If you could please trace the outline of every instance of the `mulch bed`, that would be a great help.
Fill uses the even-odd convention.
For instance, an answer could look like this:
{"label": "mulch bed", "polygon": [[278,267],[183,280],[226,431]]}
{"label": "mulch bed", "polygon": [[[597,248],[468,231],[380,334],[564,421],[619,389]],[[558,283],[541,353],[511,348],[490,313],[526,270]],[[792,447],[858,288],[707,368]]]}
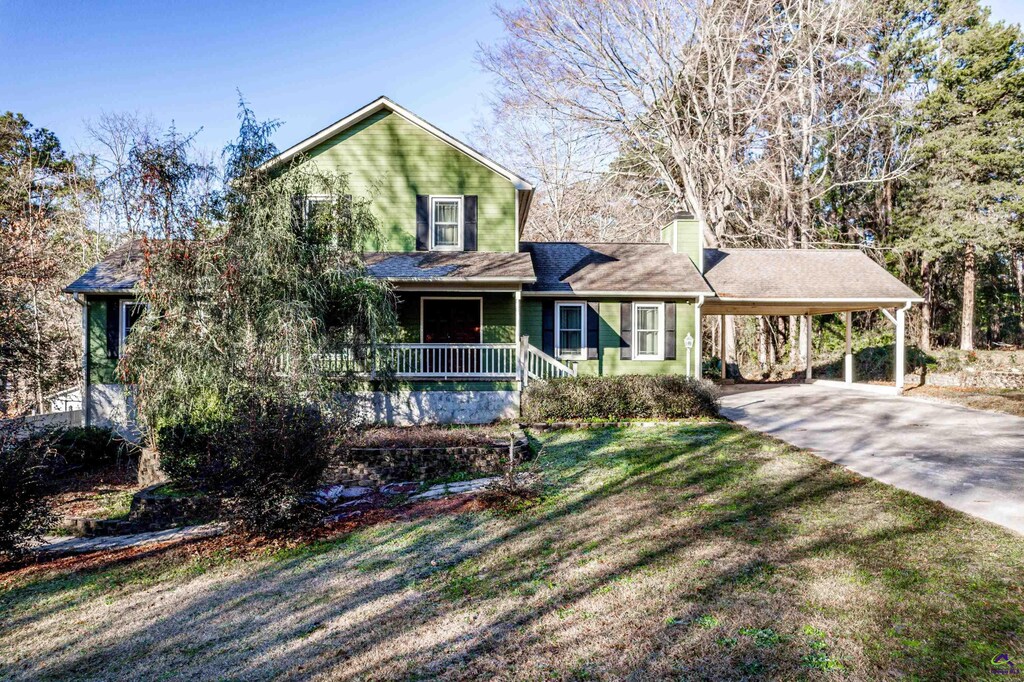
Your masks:
{"label": "mulch bed", "polygon": [[32,555],[15,562],[0,563],[0,589],[5,589],[27,578],[48,573],[69,573],[110,568],[115,566],[144,561],[182,562],[227,552],[239,558],[251,557],[316,542],[336,539],[368,526],[427,518],[447,514],[458,514],[482,511],[492,504],[474,493],[447,498],[418,502],[398,507],[370,509],[355,517],[296,532],[286,537],[270,537],[247,534],[230,534],[194,540],[179,540],[128,548],[62,556],[56,555]]}
{"label": "mulch bed", "polygon": [[103,515],[106,511],[101,497],[113,494],[134,492],[140,489],[133,467],[115,465],[101,469],[72,472],[61,477],[53,482],[52,491],[48,496],[52,511],[59,517],[90,517]]}

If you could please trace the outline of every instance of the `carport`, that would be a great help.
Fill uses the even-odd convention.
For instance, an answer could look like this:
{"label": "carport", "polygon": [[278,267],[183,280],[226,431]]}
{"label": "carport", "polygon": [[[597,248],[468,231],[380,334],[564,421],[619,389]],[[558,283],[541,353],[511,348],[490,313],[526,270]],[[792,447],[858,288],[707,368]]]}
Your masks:
{"label": "carport", "polygon": [[[715,297],[706,299],[701,308],[701,318],[714,315],[721,316],[724,330],[726,315],[802,316],[807,327],[805,354],[807,358],[806,381],[812,382],[812,320],[814,315],[843,313],[845,318],[844,384],[853,384],[852,312],[879,310],[895,325],[895,393],[902,394],[904,387],[905,361],[906,313],[912,305],[924,301],[921,297],[889,273],[859,249],[836,250],[754,249],[704,249],[705,278],[716,293]],[[725,333],[721,335],[722,379],[726,378]]]}

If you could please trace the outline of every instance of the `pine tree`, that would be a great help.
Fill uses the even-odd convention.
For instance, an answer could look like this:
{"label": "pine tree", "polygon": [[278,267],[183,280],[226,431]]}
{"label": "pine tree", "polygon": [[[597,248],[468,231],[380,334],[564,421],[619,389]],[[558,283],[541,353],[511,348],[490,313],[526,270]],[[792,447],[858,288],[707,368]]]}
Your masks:
{"label": "pine tree", "polygon": [[979,257],[1019,245],[1024,237],[1020,216],[1024,182],[1024,38],[1019,27],[990,21],[987,10],[981,10],[958,29],[945,31],[931,92],[923,99],[918,111],[922,141],[920,149],[921,161],[903,201],[902,221],[909,231],[908,246],[920,250],[925,261],[956,255],[962,262],[961,349],[974,349],[975,294]]}

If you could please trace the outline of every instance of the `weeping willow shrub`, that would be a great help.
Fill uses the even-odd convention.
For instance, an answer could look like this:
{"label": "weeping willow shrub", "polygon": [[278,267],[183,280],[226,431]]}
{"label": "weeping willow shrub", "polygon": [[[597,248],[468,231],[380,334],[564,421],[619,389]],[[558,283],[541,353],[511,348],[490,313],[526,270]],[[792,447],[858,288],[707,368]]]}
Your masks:
{"label": "weeping willow shrub", "polygon": [[[215,220],[183,220],[160,239],[148,239],[143,243],[144,267],[138,298],[149,305],[129,336],[121,368],[125,381],[134,385],[137,414],[151,445],[158,445],[159,434],[184,429],[194,436],[199,432],[207,460],[215,433],[235,429],[245,421],[244,433],[252,433],[261,415],[281,414],[281,409],[313,408],[320,414],[339,414],[338,396],[351,391],[360,380],[354,369],[325,371],[323,359],[341,349],[392,341],[397,329],[394,294],[387,284],[369,276],[361,258],[364,249],[380,243],[380,225],[372,210],[372,197],[353,196],[347,174],[323,171],[302,160],[268,170],[261,165],[275,153],[268,140],[275,124],[257,124],[243,105],[241,138],[227,149],[228,178]],[[244,461],[217,465],[243,472]],[[245,452],[245,444],[236,443],[236,455]],[[266,429],[282,420],[266,418]]]}

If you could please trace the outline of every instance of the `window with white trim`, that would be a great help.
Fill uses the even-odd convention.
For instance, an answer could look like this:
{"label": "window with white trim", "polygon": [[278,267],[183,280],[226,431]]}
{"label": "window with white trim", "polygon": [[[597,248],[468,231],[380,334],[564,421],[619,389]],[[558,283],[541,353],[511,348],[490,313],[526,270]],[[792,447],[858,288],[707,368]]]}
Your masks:
{"label": "window with white trim", "polygon": [[664,303],[635,303],[633,311],[634,317],[634,337],[633,341],[634,359],[641,360],[662,360],[664,356]]}
{"label": "window with white trim", "polygon": [[119,346],[123,348],[124,343],[134,324],[142,315],[148,306],[148,304],[129,300],[122,300],[120,309]]}
{"label": "window with white trim", "polygon": [[584,334],[585,304],[578,302],[555,302],[555,356],[565,359],[582,359],[585,351]]}
{"label": "window with white trim", "polygon": [[463,198],[459,196],[451,197],[430,197],[430,226],[431,250],[463,250]]}
{"label": "window with white trim", "polygon": [[315,219],[317,210],[320,204],[328,204],[334,202],[334,196],[324,194],[318,195],[316,194],[306,195],[303,208],[304,212],[303,219],[307,225],[312,223]]}

